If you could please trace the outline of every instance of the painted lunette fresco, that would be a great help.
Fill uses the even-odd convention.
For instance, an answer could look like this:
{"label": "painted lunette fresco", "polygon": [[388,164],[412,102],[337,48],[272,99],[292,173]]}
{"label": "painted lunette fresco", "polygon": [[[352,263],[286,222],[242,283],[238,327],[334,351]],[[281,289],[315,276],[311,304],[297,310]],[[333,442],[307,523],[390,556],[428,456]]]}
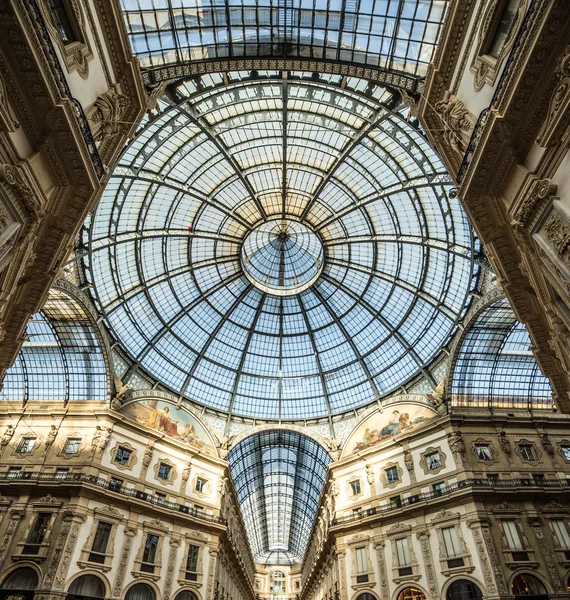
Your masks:
{"label": "painted lunette fresco", "polygon": [[369,417],[357,427],[346,443],[345,455],[360,451],[391,438],[403,432],[408,431],[439,416],[436,411],[424,405],[407,403],[390,405],[382,413],[377,412]]}
{"label": "painted lunette fresco", "polygon": [[156,399],[129,402],[121,408],[121,412],[129,419],[142,426],[165,435],[194,448],[211,454],[215,452],[209,437],[202,425],[181,407],[177,408],[174,404]]}

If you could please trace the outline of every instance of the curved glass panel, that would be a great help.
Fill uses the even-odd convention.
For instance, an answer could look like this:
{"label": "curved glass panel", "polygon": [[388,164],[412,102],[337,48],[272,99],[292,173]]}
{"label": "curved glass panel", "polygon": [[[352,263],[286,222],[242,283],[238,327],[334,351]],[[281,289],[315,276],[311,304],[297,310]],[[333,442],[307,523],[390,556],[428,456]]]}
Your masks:
{"label": "curved glass panel", "polygon": [[543,376],[531,350],[531,341],[526,329],[515,317],[506,299],[501,299],[485,309],[471,327],[464,340],[455,365],[452,384],[452,405],[463,406],[529,408],[551,408],[553,404],[551,389],[548,379]]}
{"label": "curved glass panel", "polygon": [[290,565],[300,563],[304,555],[315,516],[330,457],[324,449],[310,438],[296,432],[285,430],[269,430],[246,438],[231,450],[227,458],[229,463],[254,560],[257,564],[276,565]]}
{"label": "curved glass panel", "polygon": [[[457,198],[449,197],[452,181],[424,138],[400,113],[389,110],[398,100],[381,87],[370,90],[366,81],[333,77],[317,81],[306,73],[265,73],[252,80],[237,72],[225,79],[218,75],[177,86],[162,113],[145,127],[125,151],[83,236],[84,272],[104,321],[133,360],[134,368],[142,369],[185,398],[221,411],[256,418],[296,420],[342,413],[388,394],[428,368],[463,316],[479,271],[472,259],[479,247]],[[283,222],[303,235],[300,243],[291,244],[291,237],[268,246],[264,231]]]}
{"label": "curved glass panel", "polygon": [[423,76],[433,55],[449,0],[316,0],[310,3],[300,0],[229,1],[217,0],[121,0],[132,48],[145,69],[232,57],[310,58],[348,62],[377,67],[387,70]]}
{"label": "curved glass panel", "polygon": [[25,340],[13,366],[6,373],[0,393],[0,400],[20,402],[31,400],[57,401],[82,400],[106,401],[107,395],[107,384],[105,363],[97,334],[82,307],[74,300],[61,291],[51,289],[46,305],[31,317],[26,329]]}

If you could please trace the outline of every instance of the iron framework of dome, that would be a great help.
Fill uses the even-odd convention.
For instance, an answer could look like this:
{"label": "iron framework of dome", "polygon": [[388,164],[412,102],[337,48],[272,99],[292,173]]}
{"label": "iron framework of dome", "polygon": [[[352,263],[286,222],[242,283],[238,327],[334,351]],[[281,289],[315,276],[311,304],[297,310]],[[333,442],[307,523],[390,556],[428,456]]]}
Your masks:
{"label": "iron framework of dome", "polygon": [[346,412],[390,393],[429,368],[462,319],[479,272],[473,258],[479,247],[442,164],[423,137],[402,115],[397,94],[359,79],[294,72],[230,72],[172,85],[159,116],[147,123],[120,159],[93,218],[86,224],[78,251],[82,256],[83,276],[107,325],[133,362],[124,379],[141,369],[182,397],[230,415],[287,420],[319,418]]}

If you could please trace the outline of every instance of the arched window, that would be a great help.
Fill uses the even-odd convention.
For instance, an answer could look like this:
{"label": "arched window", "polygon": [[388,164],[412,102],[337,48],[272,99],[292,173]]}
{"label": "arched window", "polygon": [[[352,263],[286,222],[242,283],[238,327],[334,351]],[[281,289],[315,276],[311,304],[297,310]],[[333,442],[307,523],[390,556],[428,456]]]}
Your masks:
{"label": "arched window", "polygon": [[453,368],[452,379],[452,405],[457,406],[480,407],[496,406],[518,408],[551,408],[553,404],[551,389],[548,379],[542,374],[531,349],[531,339],[524,325],[518,321],[506,299],[501,299],[485,308],[470,327],[463,340]]}
{"label": "arched window", "polygon": [[376,599],[372,594],[368,593],[363,593],[359,595],[356,600],[376,600]]}
{"label": "arched window", "polygon": [[176,595],[175,600],[197,600],[197,598],[194,593],[188,590],[185,590]]}
{"label": "arched window", "polygon": [[156,600],[156,595],[154,591],[151,587],[146,584],[142,583],[137,583],[128,590],[125,596],[125,600]]}
{"label": "arched window", "polygon": [[286,579],[285,574],[281,571],[274,571],[271,575],[271,587],[270,591],[274,594],[282,594],[286,592]]}
{"label": "arched window", "polygon": [[78,597],[97,598],[105,598],[105,586],[99,577],[92,575],[83,575],[73,581],[68,590],[68,600]]}
{"label": "arched window", "polygon": [[447,590],[446,596],[446,600],[480,600],[482,597],[482,593],[479,587],[474,583],[468,580],[462,579],[452,582]]}
{"label": "arched window", "polygon": [[66,402],[73,400],[105,401],[107,394],[107,378],[104,357],[97,332],[86,312],[75,299],[56,289],[52,289],[46,302],[42,309],[33,315],[28,323],[22,347],[12,367],[7,371],[0,394],[0,400],[23,403],[33,400],[49,400]]}
{"label": "arched window", "polygon": [[422,590],[413,587],[409,587],[402,590],[398,596],[398,600],[426,600],[426,597]]}
{"label": "arched window", "polygon": [[532,575],[524,573],[526,574],[521,574],[515,577],[512,584],[512,593],[516,596],[547,596],[547,591],[543,583],[539,579]]}
{"label": "arched window", "polygon": [[1,586],[2,589],[19,590],[35,590],[38,585],[38,576],[35,570],[29,567],[22,567],[15,570],[8,575]]}

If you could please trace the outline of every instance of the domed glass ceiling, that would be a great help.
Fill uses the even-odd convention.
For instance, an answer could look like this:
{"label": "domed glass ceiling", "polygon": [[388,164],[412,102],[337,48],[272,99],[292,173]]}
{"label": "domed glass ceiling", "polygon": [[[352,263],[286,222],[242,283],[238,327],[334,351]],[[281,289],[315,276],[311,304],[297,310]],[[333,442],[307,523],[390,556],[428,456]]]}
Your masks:
{"label": "domed glass ceiling", "polygon": [[449,193],[452,183],[442,164],[423,137],[398,110],[398,98],[389,91],[358,79],[289,72],[237,72],[181,83],[170,89],[159,116],[149,121],[126,150],[114,172],[93,218],[86,225],[81,242],[85,277],[107,325],[133,361],[126,380],[140,368],[183,397],[231,415],[290,420],[316,418],[347,411],[392,392],[429,367],[461,319],[478,274],[472,257],[479,247],[457,198]]}

